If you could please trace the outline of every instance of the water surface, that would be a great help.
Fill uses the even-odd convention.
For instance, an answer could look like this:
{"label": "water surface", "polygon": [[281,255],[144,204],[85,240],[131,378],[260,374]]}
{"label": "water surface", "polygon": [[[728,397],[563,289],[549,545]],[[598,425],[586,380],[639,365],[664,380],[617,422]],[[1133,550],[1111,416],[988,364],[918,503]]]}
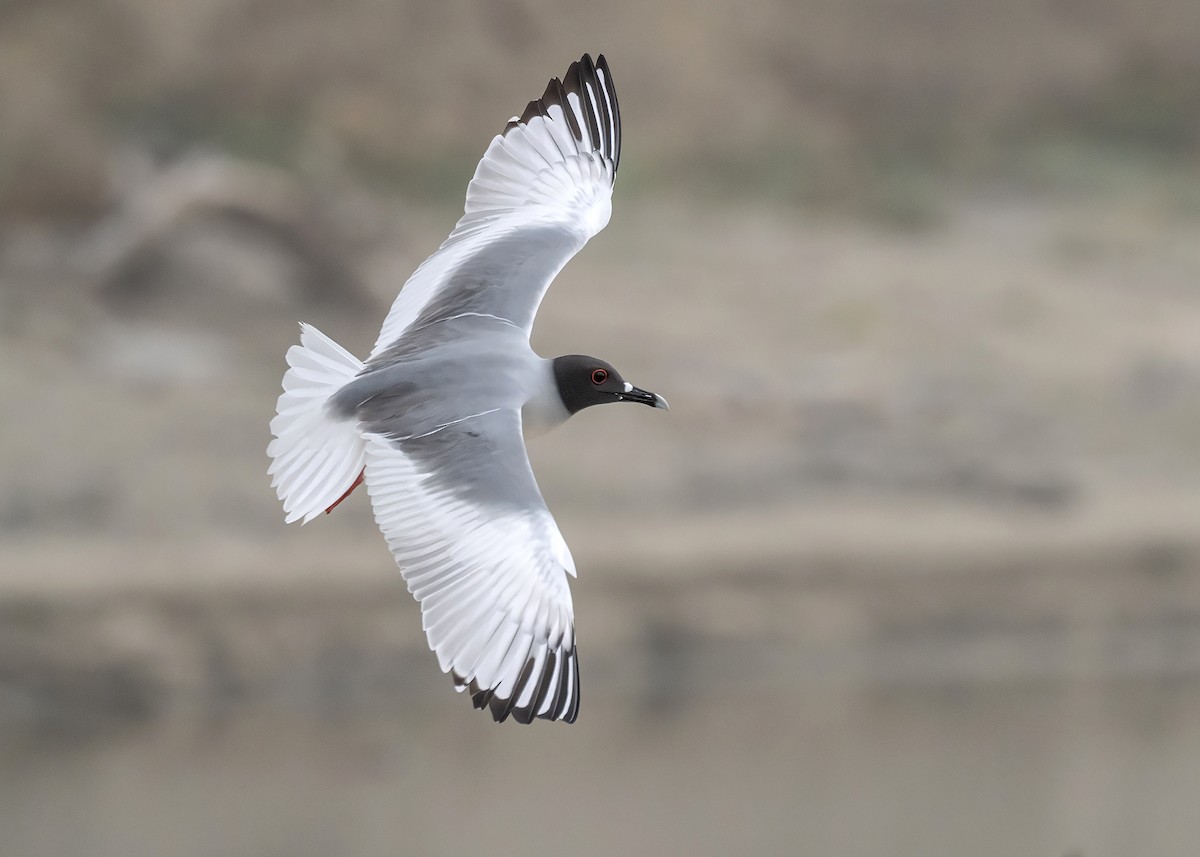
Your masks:
{"label": "water surface", "polygon": [[286,855],[290,857],[495,854],[772,854],[1008,857],[1012,855],[1194,855],[1200,838],[1200,684],[1188,680],[1127,680],[1038,682],[895,689],[836,686],[774,692],[764,687],[653,700],[592,694],[577,725],[493,726],[455,698],[429,699],[388,712],[320,719],[283,710],[252,710],[204,720],[175,716],[101,737],[8,736],[0,753],[0,852],[7,857],[141,857],[221,855]]}

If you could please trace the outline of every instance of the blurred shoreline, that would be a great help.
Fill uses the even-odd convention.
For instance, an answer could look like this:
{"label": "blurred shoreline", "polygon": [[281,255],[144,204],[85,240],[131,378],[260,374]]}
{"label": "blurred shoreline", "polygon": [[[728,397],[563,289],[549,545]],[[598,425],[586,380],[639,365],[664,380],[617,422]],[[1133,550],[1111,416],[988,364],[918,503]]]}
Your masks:
{"label": "blurred shoreline", "polygon": [[[650,694],[641,704],[686,707],[703,689],[692,677],[718,670],[724,694],[766,685],[796,691],[828,685],[909,688],[1129,679],[1200,680],[1200,543],[1161,535],[1104,542],[947,546],[913,541],[777,554],[768,551],[655,551],[635,538],[585,572],[575,588],[591,688],[600,696]],[[386,555],[360,540],[340,539],[318,556],[295,544],[180,543],[146,544],[135,558],[111,545],[83,542],[48,549],[36,544],[0,552],[7,569],[19,569],[0,594],[0,669],[5,677],[0,729],[104,733],[168,715],[198,716],[283,707],[299,714],[387,711],[448,688],[425,644],[418,612]],[[91,568],[116,568],[124,560],[123,574],[87,579]]]}

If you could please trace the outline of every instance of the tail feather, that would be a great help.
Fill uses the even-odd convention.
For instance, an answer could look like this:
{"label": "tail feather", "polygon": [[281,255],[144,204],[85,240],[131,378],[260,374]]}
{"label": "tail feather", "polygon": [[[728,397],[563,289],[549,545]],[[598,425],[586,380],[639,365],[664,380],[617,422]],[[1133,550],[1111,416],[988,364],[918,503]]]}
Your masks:
{"label": "tail feather", "polygon": [[340,501],[354,485],[363,469],[365,461],[365,444],[353,419],[343,419],[331,414],[326,406],[329,397],[361,371],[363,363],[311,325],[301,324],[301,344],[292,346],[285,355],[289,368],[283,379],[283,393],[278,399],[276,416],[271,420],[270,428],[273,438],[266,451],[272,461],[268,473],[283,505],[288,524],[301,519],[305,524]]}

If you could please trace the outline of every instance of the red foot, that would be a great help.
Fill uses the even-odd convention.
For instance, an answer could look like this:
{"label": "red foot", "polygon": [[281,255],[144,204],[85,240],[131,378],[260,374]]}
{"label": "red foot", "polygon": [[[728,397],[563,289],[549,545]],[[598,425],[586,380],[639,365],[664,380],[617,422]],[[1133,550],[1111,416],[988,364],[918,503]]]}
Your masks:
{"label": "red foot", "polygon": [[326,515],[331,512],[340,504],[363,482],[365,473],[365,468],[357,477],[350,487],[330,506],[325,511]]}

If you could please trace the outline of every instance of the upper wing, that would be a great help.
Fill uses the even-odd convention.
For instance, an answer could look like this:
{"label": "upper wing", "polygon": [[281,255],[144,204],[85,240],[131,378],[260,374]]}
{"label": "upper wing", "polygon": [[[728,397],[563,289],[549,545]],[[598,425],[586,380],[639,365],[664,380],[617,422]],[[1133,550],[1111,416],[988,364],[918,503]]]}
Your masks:
{"label": "upper wing", "polygon": [[611,194],[620,153],[620,122],[616,94],[604,55],[594,63],[587,54],[571,65],[563,80],[551,79],[541,99],[530,102],[521,116],[510,120],[503,133],[492,140],[469,185],[464,214],[446,242],[409,277],[389,312],[368,362],[394,342],[407,329],[461,313],[493,314],[529,331],[546,288],[565,263],[607,224],[611,210]]}
{"label": "upper wing", "polygon": [[574,722],[578,709],[579,693],[572,603],[566,575],[576,573],[570,553],[538,490],[523,444],[519,411],[498,410],[465,419],[423,435],[399,438],[387,435],[385,426],[364,423],[367,440],[365,480],[376,517],[412,594],[421,604],[424,630],[444,672],[451,671],[460,690],[469,686],[476,707],[489,706],[496,721],[512,716],[523,723],[536,717]]}

